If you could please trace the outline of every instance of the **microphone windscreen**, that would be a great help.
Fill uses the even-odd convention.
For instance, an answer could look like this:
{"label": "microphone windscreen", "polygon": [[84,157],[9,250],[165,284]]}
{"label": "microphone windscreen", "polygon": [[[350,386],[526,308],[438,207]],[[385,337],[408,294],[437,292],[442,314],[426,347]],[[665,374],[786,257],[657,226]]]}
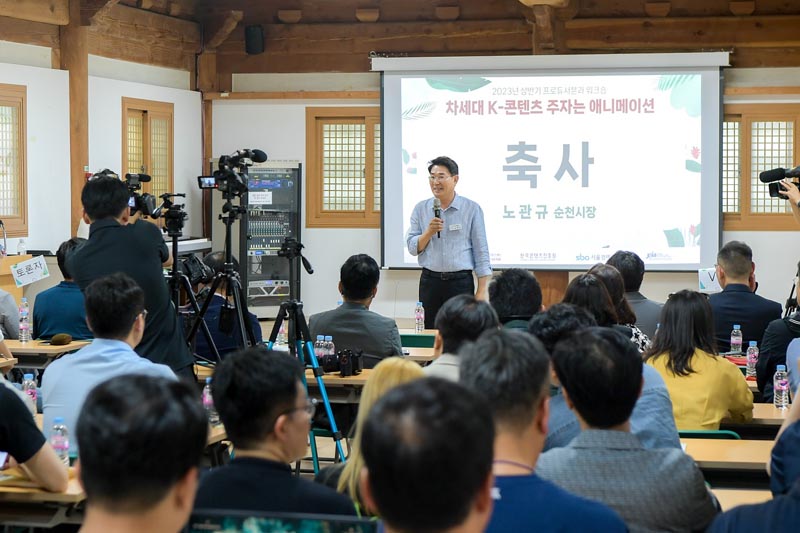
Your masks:
{"label": "microphone windscreen", "polygon": [[267,161],[268,157],[266,153],[262,150],[254,149],[255,150],[251,150],[252,154],[251,158],[253,162],[258,163],[264,162]]}
{"label": "microphone windscreen", "polygon": [[49,344],[57,346],[69,344],[72,340],[72,338],[69,334],[61,333],[62,334],[57,334],[52,337]]}
{"label": "microphone windscreen", "polygon": [[438,198],[434,198],[433,203],[434,210],[435,209],[440,209],[441,207],[441,200]]}
{"label": "microphone windscreen", "polygon": [[760,173],[759,177],[760,181],[764,183],[768,183],[780,180],[786,177],[786,170],[782,168],[778,168],[765,171]]}

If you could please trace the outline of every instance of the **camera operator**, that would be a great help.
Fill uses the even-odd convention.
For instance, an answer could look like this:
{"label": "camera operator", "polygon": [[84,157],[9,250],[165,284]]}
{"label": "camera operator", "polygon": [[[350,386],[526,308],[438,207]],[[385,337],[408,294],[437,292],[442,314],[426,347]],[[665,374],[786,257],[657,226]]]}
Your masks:
{"label": "camera operator", "polygon": [[121,271],[134,279],[145,292],[145,308],[147,312],[143,338],[134,350],[140,355],[154,362],[170,366],[178,377],[194,381],[193,358],[184,339],[162,270],[172,264],[171,254],[157,225],[141,220],[131,221],[128,204],[130,193],[125,183],[117,178],[107,175],[95,175],[87,181],[82,192],[83,220],[90,225],[88,241],[69,256],[66,266],[82,291],[95,279]]}
{"label": "camera operator", "polygon": [[786,178],[778,182],[781,188],[778,192],[781,196],[789,200],[789,201],[794,219],[800,224],[800,190],[797,185],[797,183],[788,178]]}

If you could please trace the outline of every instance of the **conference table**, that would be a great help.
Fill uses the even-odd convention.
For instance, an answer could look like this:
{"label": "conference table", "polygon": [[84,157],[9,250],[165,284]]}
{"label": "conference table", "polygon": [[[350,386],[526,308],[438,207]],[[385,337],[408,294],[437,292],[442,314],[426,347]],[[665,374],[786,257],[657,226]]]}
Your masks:
{"label": "conference table", "polygon": [[717,488],[711,490],[717,498],[723,511],[726,511],[740,505],[745,505],[763,503],[772,499],[772,495],[770,491],[766,489],[721,489]]}
{"label": "conference table", "polygon": [[18,340],[7,340],[4,341],[14,357],[18,360],[17,366],[24,368],[43,369],[54,360],[66,353],[75,351],[89,344],[92,341],[73,341],[65,345],[51,345],[49,341],[35,340],[23,343]]}
{"label": "conference table", "polygon": [[699,467],[704,470],[755,471],[765,472],[766,466],[770,458],[773,442],[769,440],[738,440],[682,438],[681,442],[685,449],[685,453],[692,457]]}

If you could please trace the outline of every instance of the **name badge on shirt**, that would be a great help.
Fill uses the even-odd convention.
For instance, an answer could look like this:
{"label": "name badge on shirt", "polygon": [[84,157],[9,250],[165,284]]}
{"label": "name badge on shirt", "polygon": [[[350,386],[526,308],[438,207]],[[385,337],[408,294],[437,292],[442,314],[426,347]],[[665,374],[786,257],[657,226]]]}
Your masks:
{"label": "name badge on shirt", "polygon": [[449,226],[449,230],[452,231],[457,231],[462,229],[462,225],[460,224],[452,224]]}

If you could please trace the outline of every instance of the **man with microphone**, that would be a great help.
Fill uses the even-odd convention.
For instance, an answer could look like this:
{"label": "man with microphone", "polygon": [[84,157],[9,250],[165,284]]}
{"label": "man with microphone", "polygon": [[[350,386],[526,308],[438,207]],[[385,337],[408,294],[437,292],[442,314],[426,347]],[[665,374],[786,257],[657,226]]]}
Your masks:
{"label": "man with microphone", "polygon": [[[425,328],[432,330],[437,312],[445,301],[459,294],[475,294],[478,299],[488,300],[487,286],[492,274],[482,209],[477,203],[455,193],[455,188],[459,180],[457,163],[448,157],[441,155],[428,163],[429,184],[434,197],[419,202],[412,211],[409,229],[406,238],[408,252],[417,257],[422,270],[419,287],[419,299],[425,309]],[[476,292],[472,272],[477,276],[478,283]]]}

